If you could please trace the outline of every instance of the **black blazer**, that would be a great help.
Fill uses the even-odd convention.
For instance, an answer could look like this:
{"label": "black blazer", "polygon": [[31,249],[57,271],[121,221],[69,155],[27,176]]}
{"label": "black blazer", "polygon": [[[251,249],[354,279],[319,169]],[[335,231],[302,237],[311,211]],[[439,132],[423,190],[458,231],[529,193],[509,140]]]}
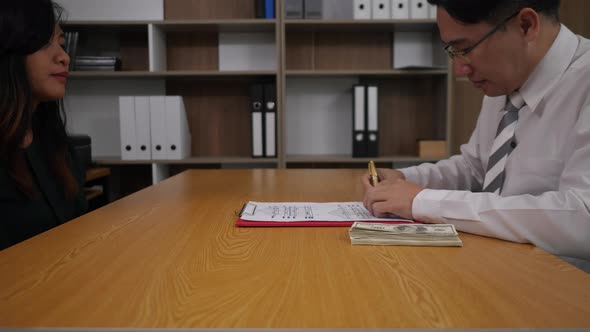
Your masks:
{"label": "black blazer", "polygon": [[32,200],[19,191],[14,180],[9,177],[6,167],[0,163],[0,250],[4,249],[64,223],[83,214],[87,208],[87,203],[81,188],[85,181],[84,172],[73,149],[69,149],[71,163],[74,175],[80,187],[79,193],[75,199],[66,200],[62,186],[56,180],[51,171],[47,160],[44,156],[38,142],[36,140],[27,148],[25,153],[28,166],[34,180],[34,184],[38,193],[36,197]]}

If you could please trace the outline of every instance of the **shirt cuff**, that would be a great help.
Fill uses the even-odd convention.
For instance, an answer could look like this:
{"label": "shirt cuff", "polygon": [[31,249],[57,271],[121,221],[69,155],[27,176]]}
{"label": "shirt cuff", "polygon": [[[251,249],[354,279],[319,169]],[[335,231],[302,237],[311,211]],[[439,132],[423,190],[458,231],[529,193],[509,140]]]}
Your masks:
{"label": "shirt cuff", "polygon": [[443,190],[423,189],[414,199],[412,205],[412,212],[414,220],[432,223],[447,223],[446,219],[442,217],[441,201],[451,192],[447,190]]}
{"label": "shirt cuff", "polygon": [[420,178],[419,173],[417,169],[417,167],[408,167],[410,168],[397,169],[404,174],[406,180],[413,183],[418,184],[420,184],[419,179]]}

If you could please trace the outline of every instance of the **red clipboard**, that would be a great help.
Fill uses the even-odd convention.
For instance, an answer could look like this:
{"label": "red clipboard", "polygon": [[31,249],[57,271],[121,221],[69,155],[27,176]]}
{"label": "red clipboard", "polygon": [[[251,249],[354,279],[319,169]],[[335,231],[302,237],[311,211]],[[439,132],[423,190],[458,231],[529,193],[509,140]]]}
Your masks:
{"label": "red clipboard", "polygon": [[[285,222],[257,221],[249,221],[238,218],[236,222],[236,226],[241,227],[349,227],[355,222],[351,222],[317,221],[307,221]],[[365,220],[367,221],[359,221],[362,222],[369,222],[389,224],[404,224],[421,223],[416,221],[413,222],[400,220],[401,221],[381,221],[377,220],[373,221]]]}

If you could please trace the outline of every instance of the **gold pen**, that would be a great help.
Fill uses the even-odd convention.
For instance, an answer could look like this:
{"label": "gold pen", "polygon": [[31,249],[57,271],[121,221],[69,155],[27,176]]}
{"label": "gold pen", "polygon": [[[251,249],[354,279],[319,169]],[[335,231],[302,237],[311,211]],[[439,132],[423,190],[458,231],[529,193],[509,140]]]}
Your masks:
{"label": "gold pen", "polygon": [[375,165],[373,160],[369,161],[368,167],[370,179],[371,184],[374,186],[379,182],[378,176]]}

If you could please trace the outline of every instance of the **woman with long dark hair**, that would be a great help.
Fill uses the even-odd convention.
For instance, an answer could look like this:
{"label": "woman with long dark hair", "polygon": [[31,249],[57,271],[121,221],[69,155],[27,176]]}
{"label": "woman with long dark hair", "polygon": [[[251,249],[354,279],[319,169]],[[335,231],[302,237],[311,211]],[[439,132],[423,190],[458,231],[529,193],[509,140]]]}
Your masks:
{"label": "woman with long dark hair", "polygon": [[61,101],[64,96],[70,58],[63,49],[64,35],[58,23],[62,10],[50,0],[0,1],[0,250],[27,239],[68,221],[82,214],[87,206],[81,189],[84,179],[82,169],[69,145],[65,128],[65,118]]}

